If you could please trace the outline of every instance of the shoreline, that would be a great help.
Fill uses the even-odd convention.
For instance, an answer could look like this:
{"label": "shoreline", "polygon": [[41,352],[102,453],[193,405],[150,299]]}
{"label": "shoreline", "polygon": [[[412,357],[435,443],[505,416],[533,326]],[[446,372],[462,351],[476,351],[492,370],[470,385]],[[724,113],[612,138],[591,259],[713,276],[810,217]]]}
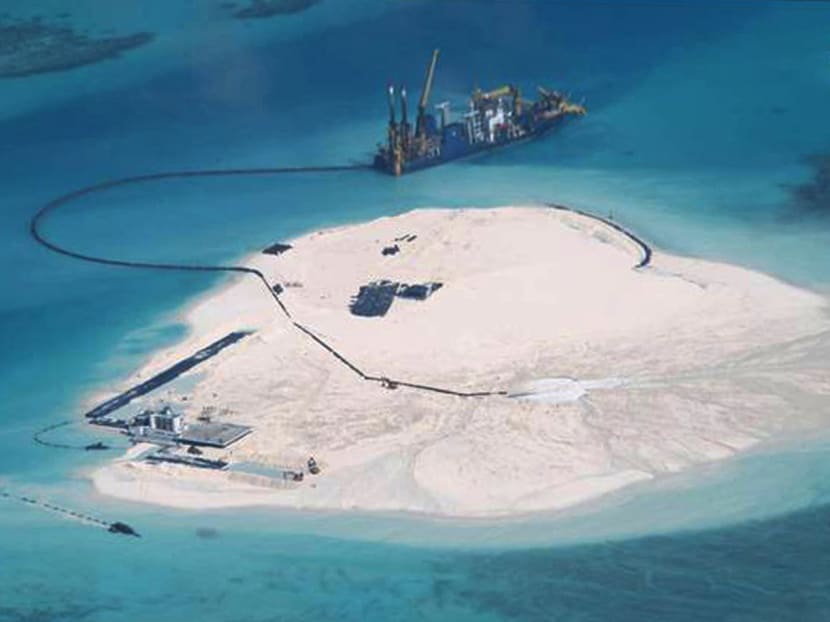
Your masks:
{"label": "shoreline", "polygon": [[[745,451],[723,460],[700,465],[688,471],[661,475],[651,480],[635,483],[581,503],[556,510],[541,510],[497,516],[449,516],[438,513],[330,508],[306,508],[266,505],[207,508],[182,508],[107,495],[96,488],[88,471],[76,474],[90,487],[91,503],[102,502],[110,509],[122,503],[135,504],[142,514],[163,507],[183,518],[207,520],[221,528],[240,518],[259,528],[292,534],[298,533],[349,540],[393,543],[408,546],[426,546],[453,549],[468,547],[472,550],[511,550],[542,546],[562,547],[606,541],[615,541],[687,531],[715,529],[743,521],[770,520],[809,506],[810,498],[802,498],[806,490],[798,475],[803,467],[796,465],[778,481],[772,482],[773,490],[797,491],[795,497],[786,499],[783,506],[771,507],[767,502],[767,491],[746,490],[745,479],[763,477],[766,470],[762,463],[767,457],[795,451],[799,455],[825,454],[830,440],[830,428],[817,436],[811,431],[768,439]],[[702,508],[687,500],[689,492],[699,495],[716,490],[717,495],[732,492],[726,503],[708,504]],[[659,515],[651,516],[647,508],[660,509]],[[243,516],[237,510],[248,510]]]}
{"label": "shoreline", "polygon": [[[170,508],[182,511],[215,511],[241,509],[271,509],[296,514],[342,515],[355,513],[364,516],[400,517],[441,521],[461,525],[472,523],[500,522],[511,519],[519,520],[540,517],[553,517],[600,500],[609,494],[620,491],[631,486],[655,481],[655,477],[650,475],[644,476],[620,474],[616,476],[587,478],[583,481],[574,482],[572,498],[560,505],[533,507],[517,510],[498,510],[488,513],[462,513],[456,514],[417,509],[346,507],[339,507],[324,505],[298,505],[293,497],[256,497],[263,491],[258,487],[239,480],[238,498],[228,498],[228,494],[233,494],[233,488],[226,486],[220,493],[225,498],[219,499],[210,498],[210,493],[176,485],[155,484],[155,494],[165,496],[165,502],[143,499],[143,492],[135,489],[154,485],[144,470],[133,473],[137,477],[130,482],[123,469],[116,471],[105,467],[87,473],[82,477],[91,481],[96,492],[108,498]],[[579,484],[589,484],[588,489],[579,490]],[[187,479],[186,472],[182,471],[182,478]],[[664,478],[672,475],[658,476]],[[125,488],[125,484],[133,489]]]}
{"label": "shoreline", "polygon": [[[476,513],[470,508],[459,510],[441,505],[432,506],[437,516],[500,518],[557,511],[594,500],[632,483],[654,478],[656,474],[634,469],[629,476],[623,471],[610,474],[608,481],[618,481],[607,488],[596,484],[606,477],[599,473],[531,492],[525,501],[515,500],[513,509],[497,509]],[[377,512],[398,511],[429,516],[434,514],[429,509],[432,503],[425,498],[410,508],[412,501],[372,502],[364,498],[359,502],[329,505],[329,501],[294,498],[301,495],[277,493],[282,497],[265,499],[261,491],[252,491],[234,481],[221,484],[223,500],[211,499],[196,492],[187,492],[194,498],[187,502],[190,508],[209,508],[259,506],[286,507],[312,511],[328,509],[340,510],[350,508]],[[197,297],[176,316],[187,322],[188,338],[152,358],[139,372],[144,375],[171,359],[188,344],[195,345],[197,340],[227,329],[228,309],[218,314],[211,310],[217,300],[226,299],[232,291],[238,296],[248,289],[240,279],[234,279]],[[145,493],[129,492],[124,489],[124,482],[116,483],[106,481],[113,473],[108,473],[108,467],[98,471],[92,478],[99,491],[120,497],[174,506],[183,503],[184,489],[175,485],[180,479],[188,481],[188,488],[211,482],[201,474],[179,473],[174,470],[146,472],[142,464],[138,469],[130,468],[130,474],[135,475],[143,488],[153,488],[155,492],[150,500]],[[758,287],[782,287],[786,290],[800,291],[808,296],[821,297],[791,287],[774,278],[733,266],[677,257],[660,252],[654,254],[656,266],[646,270],[654,276],[671,279],[679,275],[672,272],[673,263],[701,265],[706,274],[720,270],[732,279],[737,275],[752,275],[751,281],[762,281]],[[297,237],[291,242],[342,235],[347,232],[384,223],[415,214],[429,213],[446,215],[454,212],[475,213],[499,212],[498,208],[494,210],[419,210],[395,217],[387,217],[358,225],[345,225],[322,231],[317,231]],[[738,436],[731,441],[726,439],[726,455],[713,459],[718,460],[738,454],[770,437],[765,435],[757,436],[753,435],[742,439]],[[245,265],[268,263],[268,259],[258,253],[246,256]],[[256,314],[256,303],[254,310],[246,309],[252,318],[257,316],[263,329],[272,323],[265,316]],[[573,486],[575,499],[561,504],[561,494]],[[120,467],[119,474],[126,477],[127,471]],[[533,211],[540,208],[530,207],[517,209]],[[264,297],[259,283],[257,296]],[[826,314],[826,300],[822,299],[822,304]],[[546,494],[555,498],[544,500]],[[518,208],[500,208],[504,211]],[[410,492],[418,497],[413,488]],[[230,498],[239,494],[240,498]],[[243,326],[237,323],[234,328]],[[232,319],[238,317],[231,313]],[[169,502],[175,497],[175,503]]]}

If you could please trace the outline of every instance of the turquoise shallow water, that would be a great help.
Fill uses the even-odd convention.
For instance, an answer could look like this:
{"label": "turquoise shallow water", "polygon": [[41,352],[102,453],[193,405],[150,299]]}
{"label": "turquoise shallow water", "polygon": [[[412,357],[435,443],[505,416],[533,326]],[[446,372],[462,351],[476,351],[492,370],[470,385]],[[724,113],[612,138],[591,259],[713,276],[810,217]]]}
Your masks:
{"label": "turquoise shallow water", "polygon": [[2,296],[0,300],[0,483],[140,527],[142,540],[119,538],[23,505],[0,501],[0,620],[167,620],[191,615],[206,620],[394,619],[491,620],[821,620],[830,617],[827,593],[830,460],[826,438],[784,443],[724,465],[624,491],[572,515],[472,524],[423,519],[263,512],[186,513],[119,503],[97,497],[80,475],[97,457],[50,450],[30,443],[33,429],[78,414],[85,396],[126,375],[154,350],[182,336],[175,312],[219,281],[212,276],[128,271],[73,262],[36,247],[27,236],[27,220],[43,200],[99,179],[170,169],[342,163],[364,160],[383,132],[385,81],[402,75],[416,86],[432,46],[443,48],[435,90],[460,100],[473,83],[553,83],[585,96],[592,114],[545,141],[398,180],[362,173],[241,179],[159,182],[89,197],[47,221],[48,233],[71,246],[127,258],[226,261],[309,229],[390,214],[420,206],[479,206],[555,200],[602,213],[610,212],[660,248],[748,265],[823,291],[830,291],[830,215],[808,214],[793,204],[787,186],[810,179],[804,156],[830,150],[830,49],[825,36],[830,10],[824,3],[688,3],[544,2],[362,3],[357,11],[329,1],[300,15],[245,27],[207,10],[192,18],[193,2],[149,3],[146,16],[79,1],[77,20],[97,19],[116,28],[158,30],[158,42],[116,60],[63,73],[0,81],[0,93],[9,104],[0,122]]}

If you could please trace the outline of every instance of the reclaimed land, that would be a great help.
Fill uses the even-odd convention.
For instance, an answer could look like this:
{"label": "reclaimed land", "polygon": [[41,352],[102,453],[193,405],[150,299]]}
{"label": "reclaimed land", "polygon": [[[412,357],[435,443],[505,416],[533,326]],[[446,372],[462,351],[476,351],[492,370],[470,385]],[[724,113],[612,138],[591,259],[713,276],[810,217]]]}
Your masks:
{"label": "reclaimed land", "polygon": [[[827,426],[827,409],[815,408],[830,392],[825,363],[830,355],[830,326],[824,297],[735,266],[653,252],[638,239],[615,224],[566,209],[538,206],[493,209],[421,210],[368,223],[315,232],[291,241],[292,251],[278,256],[257,253],[245,265],[257,279],[239,278],[195,304],[185,315],[192,328],[190,339],[159,355],[139,373],[145,378],[205,340],[245,326],[257,333],[234,348],[222,365],[209,368],[188,399],[189,409],[229,407],[233,422],[252,426],[256,432],[233,448],[232,460],[301,468],[310,454],[316,457],[322,474],[291,489],[262,486],[227,473],[117,461],[92,475],[101,492],[138,501],[193,508],[266,505],[300,508],[406,511],[464,517],[493,516],[566,508],[628,485],[730,457],[777,435]],[[443,287],[425,300],[396,299],[384,317],[359,317],[349,312],[349,302],[364,283],[384,279],[401,283],[442,282]],[[291,283],[278,298],[291,313],[275,312],[274,298],[262,284]],[[383,255],[383,248],[403,236],[416,236],[394,255]],[[365,381],[402,377],[407,383]],[[452,387],[447,393],[419,387]]]}

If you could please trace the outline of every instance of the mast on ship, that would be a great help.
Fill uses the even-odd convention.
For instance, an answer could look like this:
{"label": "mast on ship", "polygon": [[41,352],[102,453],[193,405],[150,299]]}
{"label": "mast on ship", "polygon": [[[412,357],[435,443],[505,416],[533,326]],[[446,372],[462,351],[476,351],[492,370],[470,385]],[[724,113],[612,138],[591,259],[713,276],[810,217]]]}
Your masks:
{"label": "mast on ship", "polygon": [[397,132],[395,94],[394,86],[390,84],[388,88],[389,112],[388,137],[388,143],[390,151],[393,149],[397,138]]}
{"label": "mast on ship", "polygon": [[410,141],[411,136],[410,127],[408,120],[408,110],[407,95],[405,86],[400,86],[401,104],[401,114],[402,114],[400,130],[402,147],[404,153],[408,153]]}

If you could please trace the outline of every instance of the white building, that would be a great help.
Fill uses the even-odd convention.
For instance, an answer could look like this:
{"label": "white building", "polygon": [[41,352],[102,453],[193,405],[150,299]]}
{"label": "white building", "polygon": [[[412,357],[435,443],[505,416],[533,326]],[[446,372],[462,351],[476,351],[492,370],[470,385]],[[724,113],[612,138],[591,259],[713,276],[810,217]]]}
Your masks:
{"label": "white building", "polygon": [[151,413],[149,423],[149,427],[156,431],[168,432],[175,435],[181,434],[184,429],[184,425],[183,416],[179,413],[175,413],[170,407],[166,406],[161,411]]}
{"label": "white building", "polygon": [[133,436],[148,438],[153,437],[160,440],[168,439],[172,440],[180,436],[185,431],[184,419],[182,414],[174,412],[169,406],[166,406],[159,411],[146,410],[135,417],[130,427],[130,431]]}

